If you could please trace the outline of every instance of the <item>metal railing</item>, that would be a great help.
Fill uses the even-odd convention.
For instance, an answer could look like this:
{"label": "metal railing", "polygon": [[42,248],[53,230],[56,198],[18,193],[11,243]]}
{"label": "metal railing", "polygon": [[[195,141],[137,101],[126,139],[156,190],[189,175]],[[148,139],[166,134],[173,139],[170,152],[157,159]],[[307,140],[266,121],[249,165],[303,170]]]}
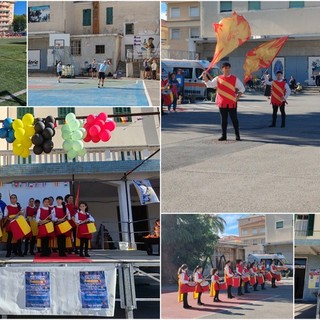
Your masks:
{"label": "metal railing", "polygon": [[127,147],[112,147],[86,148],[87,152],[83,157],[79,157],[75,159],[71,160],[67,158],[66,152],[62,149],[56,149],[52,150],[48,155],[44,153],[40,155],[31,154],[28,158],[24,159],[20,157],[14,155],[12,150],[0,151],[0,166],[14,165],[19,164],[32,164],[55,163],[78,162],[87,162],[110,161],[142,160],[146,158],[159,148],[159,146],[129,146]]}

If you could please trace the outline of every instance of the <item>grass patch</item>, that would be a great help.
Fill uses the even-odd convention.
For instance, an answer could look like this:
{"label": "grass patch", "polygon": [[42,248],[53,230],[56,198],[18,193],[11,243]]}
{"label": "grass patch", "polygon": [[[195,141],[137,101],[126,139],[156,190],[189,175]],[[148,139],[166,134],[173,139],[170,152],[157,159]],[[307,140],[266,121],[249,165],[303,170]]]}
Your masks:
{"label": "grass patch", "polygon": [[[26,89],[26,37],[20,38],[0,39],[0,62],[0,81],[1,85],[0,94],[0,99],[10,94]],[[6,105],[15,106],[26,105],[26,93],[16,98],[8,101],[0,102],[0,105],[8,106]]]}

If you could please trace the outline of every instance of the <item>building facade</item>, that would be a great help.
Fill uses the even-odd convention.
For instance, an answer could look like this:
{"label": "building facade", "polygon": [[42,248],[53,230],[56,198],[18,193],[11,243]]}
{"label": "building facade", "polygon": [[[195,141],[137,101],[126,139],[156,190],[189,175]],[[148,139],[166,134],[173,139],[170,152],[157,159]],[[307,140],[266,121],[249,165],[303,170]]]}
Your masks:
{"label": "building facade", "polygon": [[[29,65],[29,69],[45,71],[55,66],[56,60],[60,59],[65,64],[71,64],[75,66],[75,75],[80,74],[94,58],[99,63],[109,58],[113,64],[113,72],[117,69],[119,62],[131,59],[139,60],[148,57],[159,57],[160,41],[160,6],[158,1],[151,1],[146,4],[142,2],[104,1],[85,1],[81,2],[57,1],[35,1],[29,3],[28,11],[29,15],[29,55],[33,58],[29,61],[38,61],[37,65]],[[153,49],[146,49],[148,42],[153,42]],[[146,9],[149,14],[144,14]]]}
{"label": "building facade", "polygon": [[265,226],[266,220],[264,215],[251,215],[248,217],[238,219],[238,224],[239,236],[244,245],[246,245],[245,249],[245,253],[246,257],[250,254],[257,253],[264,253],[265,237]]}
{"label": "building facade", "polygon": [[266,226],[265,253],[270,254],[274,253],[284,255],[290,265],[293,261],[293,214],[266,214]]}
{"label": "building facade", "polygon": [[14,16],[14,5],[15,1],[1,1],[0,4],[0,35],[6,34],[7,33],[11,30],[11,26],[13,22]]}
{"label": "building facade", "polygon": [[295,227],[295,300],[311,301],[316,302],[317,300],[316,296],[318,293],[319,288],[320,260],[320,214],[296,214],[294,223]]}

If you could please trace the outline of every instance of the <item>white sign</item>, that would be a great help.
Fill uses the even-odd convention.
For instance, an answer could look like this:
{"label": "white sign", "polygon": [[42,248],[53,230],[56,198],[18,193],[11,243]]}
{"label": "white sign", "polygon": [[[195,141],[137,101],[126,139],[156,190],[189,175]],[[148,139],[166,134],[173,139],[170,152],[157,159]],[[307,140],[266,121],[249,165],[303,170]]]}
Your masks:
{"label": "white sign", "polygon": [[0,314],[5,315],[67,315],[114,316],[116,280],[116,264],[106,264],[102,266],[63,267],[57,266],[40,267],[34,266],[30,267],[20,266],[0,268],[0,274],[1,292],[5,294],[5,298],[0,299]]}
{"label": "white sign", "polygon": [[40,68],[40,50],[29,50],[28,53],[28,69],[31,70],[39,70]]}
{"label": "white sign", "polygon": [[152,203],[159,203],[159,200],[154,190],[151,185],[150,181],[148,180],[133,180],[133,183],[139,196],[141,205],[144,205]]}
{"label": "white sign", "polygon": [[320,57],[308,57],[308,84],[311,85],[315,85],[315,82],[316,76],[320,74]]}

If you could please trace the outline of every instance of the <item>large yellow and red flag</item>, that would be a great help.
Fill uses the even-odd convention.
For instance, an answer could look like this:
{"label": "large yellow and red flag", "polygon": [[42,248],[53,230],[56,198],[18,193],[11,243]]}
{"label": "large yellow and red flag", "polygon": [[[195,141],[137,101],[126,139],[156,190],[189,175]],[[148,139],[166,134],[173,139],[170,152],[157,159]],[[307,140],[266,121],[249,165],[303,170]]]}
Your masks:
{"label": "large yellow and red flag", "polygon": [[249,80],[252,73],[262,68],[268,69],[274,59],[282,48],[284,44],[288,37],[289,36],[284,37],[280,38],[266,42],[255,48],[251,50],[247,53],[245,62],[243,66],[245,71],[244,78],[244,84]]}
{"label": "large yellow and red flag", "polygon": [[213,27],[216,34],[217,42],[214,55],[212,60],[207,70],[211,68],[224,57],[228,54],[247,41],[251,37],[251,32],[250,25],[244,17],[239,15],[235,12],[233,12],[231,17],[224,18],[218,23],[214,23]]}

